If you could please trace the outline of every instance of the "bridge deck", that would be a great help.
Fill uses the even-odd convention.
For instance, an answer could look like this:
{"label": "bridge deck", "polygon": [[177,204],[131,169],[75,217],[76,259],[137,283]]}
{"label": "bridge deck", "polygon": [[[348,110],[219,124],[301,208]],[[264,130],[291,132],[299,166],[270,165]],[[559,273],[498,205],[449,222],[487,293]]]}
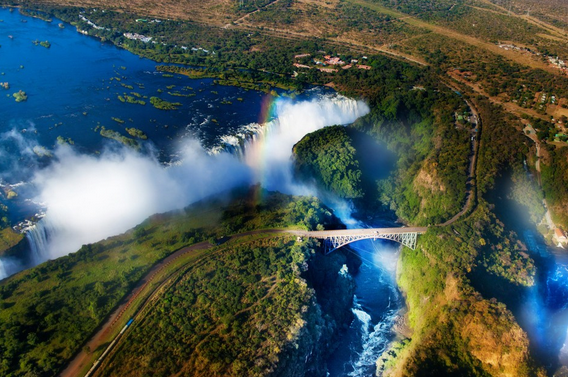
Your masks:
{"label": "bridge deck", "polygon": [[326,254],[330,253],[339,248],[353,242],[365,239],[385,239],[398,242],[414,250],[416,246],[417,239],[417,235],[425,233],[428,229],[425,227],[403,227],[399,228],[377,228],[355,229],[330,230],[326,231],[293,231],[293,233],[303,237],[308,237],[322,239],[324,240],[325,252]]}
{"label": "bridge deck", "polygon": [[399,234],[414,233],[423,234],[427,232],[428,227],[402,227],[398,228],[376,228],[354,229],[329,230],[325,231],[298,231],[297,234],[320,239],[325,239],[330,237],[343,236],[369,236],[387,234]]}

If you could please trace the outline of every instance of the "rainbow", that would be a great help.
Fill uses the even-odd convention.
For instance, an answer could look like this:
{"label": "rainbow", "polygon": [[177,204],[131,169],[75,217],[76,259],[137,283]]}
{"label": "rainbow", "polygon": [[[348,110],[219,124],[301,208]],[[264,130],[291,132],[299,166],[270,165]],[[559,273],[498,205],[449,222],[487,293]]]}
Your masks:
{"label": "rainbow", "polygon": [[[266,176],[267,168],[266,163],[267,159],[266,156],[270,153],[266,139],[266,134],[263,133],[258,135],[252,151],[248,151],[247,160],[247,164],[252,168],[255,173],[255,181],[261,185],[256,188],[255,198],[257,203],[262,200],[262,188],[266,186]],[[279,97],[274,96],[270,94],[265,94],[262,100],[261,107],[258,119],[260,126],[264,128],[270,122],[277,118],[277,105],[279,101]],[[266,128],[263,132],[267,132]]]}
{"label": "rainbow", "polygon": [[259,114],[259,118],[258,120],[259,124],[264,124],[276,117],[276,104],[280,98],[270,95],[272,94],[265,94],[262,101],[261,106],[261,110]]}

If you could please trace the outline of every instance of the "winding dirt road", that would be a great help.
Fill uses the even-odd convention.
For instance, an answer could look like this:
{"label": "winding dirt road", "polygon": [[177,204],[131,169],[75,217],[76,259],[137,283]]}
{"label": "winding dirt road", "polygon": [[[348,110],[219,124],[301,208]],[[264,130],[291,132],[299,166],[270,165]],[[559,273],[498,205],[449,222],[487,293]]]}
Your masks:
{"label": "winding dirt road", "polygon": [[[96,350],[103,345],[111,341],[110,335],[115,331],[123,327],[125,323],[119,322],[126,310],[130,307],[140,294],[157,275],[170,265],[175,260],[189,253],[193,252],[204,251],[213,247],[209,242],[201,242],[178,250],[173,253],[152,267],[136,286],[121,302],[111,313],[107,319],[87,342],[81,351],[73,358],[65,369],[60,374],[61,377],[75,377],[80,376],[81,371],[85,370],[87,365],[91,365],[94,361],[94,355],[90,352]],[[285,233],[297,235],[303,234],[306,232],[280,229],[271,229],[269,230],[258,230],[237,234],[229,237],[225,242],[257,234],[272,234]],[[160,285],[154,291],[150,293],[148,297],[150,297],[162,286]]]}
{"label": "winding dirt road", "polygon": [[173,253],[152,267],[145,276],[141,279],[133,290],[129,293],[109,316],[99,329],[85,345],[81,351],[74,357],[67,367],[60,375],[62,377],[77,377],[85,367],[86,363],[91,364],[93,360],[93,356],[91,352],[86,352],[85,349],[93,351],[97,349],[103,344],[109,341],[109,336],[112,330],[119,326],[122,328],[123,324],[117,324],[123,314],[130,306],[144,288],[150,283],[157,273],[161,271],[179,257],[189,252],[208,249],[212,246],[207,242],[202,242],[191,246],[183,248]]}

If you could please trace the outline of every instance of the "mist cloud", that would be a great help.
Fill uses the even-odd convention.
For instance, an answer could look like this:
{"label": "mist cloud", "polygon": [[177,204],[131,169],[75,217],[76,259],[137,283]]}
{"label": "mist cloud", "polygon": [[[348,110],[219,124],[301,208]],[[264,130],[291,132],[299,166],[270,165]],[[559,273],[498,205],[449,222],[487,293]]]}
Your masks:
{"label": "mist cloud", "polygon": [[125,148],[104,151],[100,156],[80,155],[69,147],[59,147],[55,153],[56,161],[47,168],[35,174],[34,184],[41,189],[37,199],[47,207],[46,226],[50,227],[47,257],[55,258],[77,250],[81,245],[94,242],[123,232],[135,226],[151,215],[179,208],[213,194],[250,181],[250,169],[228,154],[208,155],[196,141],[191,141],[180,147],[183,158],[181,164],[165,168],[152,156],[145,156]]}
{"label": "mist cloud", "polygon": [[14,125],[10,130],[0,134],[0,165],[2,168],[0,172],[0,179],[11,180],[20,180],[27,175],[28,176],[36,170],[38,166],[38,158],[47,151],[38,143],[36,130],[33,123],[26,123],[23,128],[22,125]]}

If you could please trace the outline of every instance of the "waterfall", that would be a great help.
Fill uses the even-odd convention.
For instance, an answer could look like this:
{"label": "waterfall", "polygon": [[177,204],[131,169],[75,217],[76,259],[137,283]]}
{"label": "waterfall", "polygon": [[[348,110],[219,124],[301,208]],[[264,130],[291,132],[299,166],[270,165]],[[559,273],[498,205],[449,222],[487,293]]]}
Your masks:
{"label": "waterfall", "polygon": [[255,123],[251,123],[240,127],[236,133],[228,135],[221,135],[219,138],[221,144],[212,149],[212,153],[219,153],[225,151],[231,153],[243,161],[245,157],[245,150],[248,150],[253,145],[263,138],[266,130],[272,128],[273,121],[268,122],[263,124]]}
{"label": "waterfall", "polygon": [[54,231],[53,226],[49,224],[46,218],[44,218],[30,228],[26,234],[30,246],[32,263],[35,265],[42,263],[49,259],[49,242],[50,236]]}
{"label": "waterfall", "polygon": [[4,264],[4,262],[1,258],[0,261],[0,281],[8,276],[8,273]]}
{"label": "waterfall", "polygon": [[220,145],[208,153],[193,139],[182,145],[180,162],[166,168],[152,156],[140,155],[129,150],[109,151],[97,157],[79,154],[72,149],[61,149],[52,165],[36,174],[35,181],[41,186],[38,201],[47,206],[46,217],[30,228],[26,235],[31,249],[30,258],[33,265],[76,251],[82,244],[91,243],[128,230],[154,213],[166,212],[192,203],[209,195],[245,184],[261,183],[265,188],[291,194],[315,194],[312,190],[293,181],[291,156],[293,146],[307,134],[327,126],[349,124],[370,111],[366,104],[337,94],[323,95],[315,93],[310,100],[295,101],[279,97],[272,103],[270,115],[265,122],[246,124],[232,135],[219,135]]}
{"label": "waterfall", "polygon": [[253,123],[242,126],[233,135],[220,135],[218,147],[212,148],[212,152],[217,153],[224,150],[229,151],[240,157],[255,153],[250,150],[265,142],[275,143],[278,147],[270,152],[280,152],[289,156],[292,146],[307,134],[331,125],[346,125],[365,115],[370,111],[368,105],[362,101],[355,100],[338,94],[319,95],[308,101],[277,100],[273,105],[273,119],[267,119],[263,124]]}
{"label": "waterfall", "polygon": [[365,115],[369,112],[369,107],[363,102],[348,98],[338,94],[317,95],[314,99],[307,101],[293,101],[285,99],[278,99],[272,106],[273,119],[269,119],[263,124],[253,123],[242,126],[238,131],[231,135],[224,135],[219,138],[221,144],[211,152],[229,151],[239,158],[249,166],[255,175],[256,182],[261,183],[264,188],[297,195],[306,194],[313,194],[312,190],[298,184],[293,181],[291,153],[293,146],[307,134],[328,126],[337,125],[346,125]]}
{"label": "waterfall", "polygon": [[40,221],[33,225],[26,227],[25,232],[29,247],[28,254],[21,255],[16,257],[0,258],[0,280],[4,279],[25,269],[33,267],[46,261],[53,258],[50,255],[50,241],[57,231],[53,223],[43,217]]}

